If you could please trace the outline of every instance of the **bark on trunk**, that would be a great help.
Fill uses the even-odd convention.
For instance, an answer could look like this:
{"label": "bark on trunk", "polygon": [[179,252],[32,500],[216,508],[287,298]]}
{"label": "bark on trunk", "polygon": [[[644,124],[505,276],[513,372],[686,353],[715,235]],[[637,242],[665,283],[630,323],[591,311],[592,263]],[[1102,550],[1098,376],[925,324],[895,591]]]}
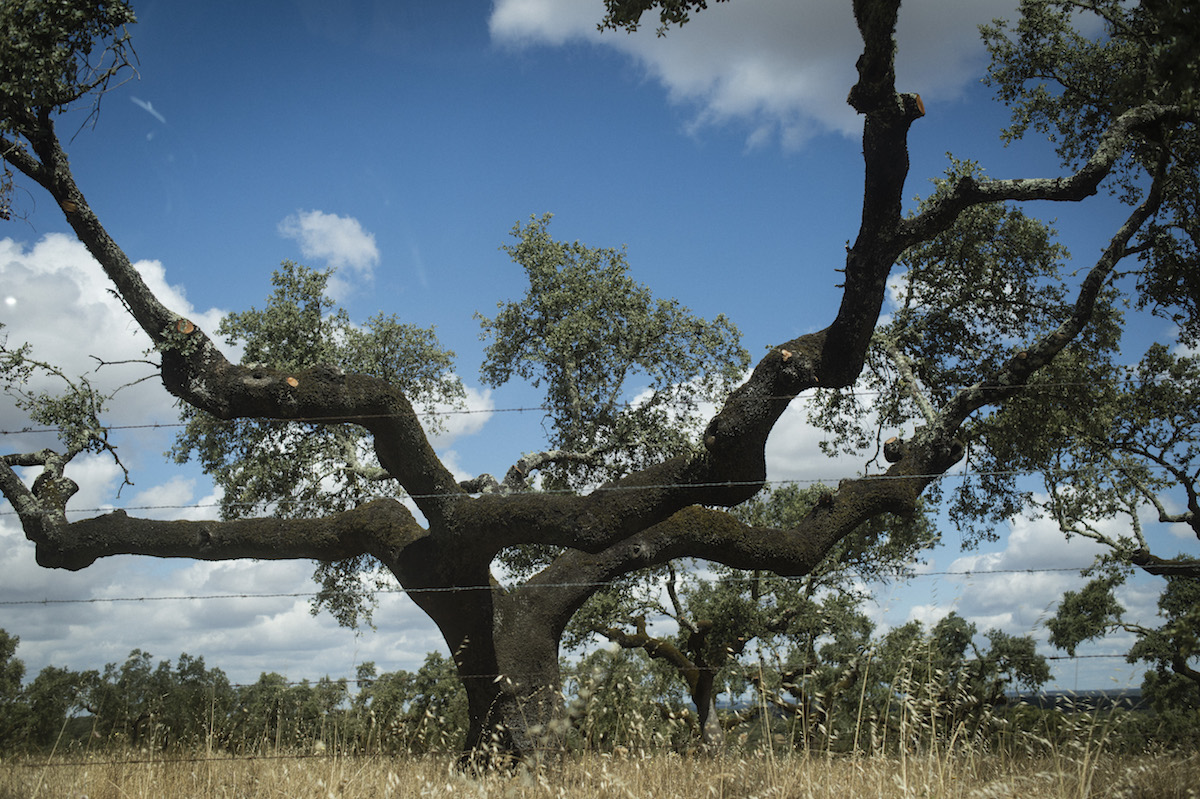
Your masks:
{"label": "bark on trunk", "polygon": [[542,757],[560,750],[563,736],[553,723],[562,709],[559,657],[560,624],[538,612],[538,608],[492,583],[486,567],[473,576],[458,574],[452,583],[463,588],[447,591],[435,582],[433,591],[412,590],[416,587],[401,577],[416,603],[436,622],[447,644],[467,694],[469,725],[463,748],[464,765],[491,767]]}
{"label": "bark on trunk", "polygon": [[497,630],[486,647],[472,646],[462,651],[455,659],[467,690],[470,724],[463,752],[464,762],[493,766],[520,760],[528,761],[552,757],[562,750],[563,737],[555,722],[562,709],[557,637],[551,638],[545,631],[526,628],[521,635],[510,635],[502,629]]}
{"label": "bark on trunk", "polygon": [[705,751],[715,753],[724,749],[725,743],[725,735],[720,719],[716,713],[715,694],[710,689],[708,699],[702,706],[697,704],[700,726],[700,734],[702,747]]}

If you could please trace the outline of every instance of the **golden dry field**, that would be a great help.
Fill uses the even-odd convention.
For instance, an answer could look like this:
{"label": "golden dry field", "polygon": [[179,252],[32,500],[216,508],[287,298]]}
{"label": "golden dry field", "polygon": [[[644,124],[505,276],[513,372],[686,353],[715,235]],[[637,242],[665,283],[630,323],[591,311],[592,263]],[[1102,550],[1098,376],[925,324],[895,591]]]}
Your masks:
{"label": "golden dry field", "polygon": [[0,763],[0,799],[161,799],[168,796],[202,799],[341,799],[388,799],[502,797],[554,797],[692,799],[714,797],[848,799],[905,797],[999,799],[1003,797],[1171,799],[1200,796],[1200,755],[1095,756],[1082,750],[1045,757],[1018,758],[962,752],[900,757],[756,754],[712,757],[667,754],[611,756],[583,755],[538,768],[521,768],[512,773],[466,774],[449,757],[397,758],[282,755],[250,758],[207,757],[162,759],[95,755],[76,759],[7,759]]}

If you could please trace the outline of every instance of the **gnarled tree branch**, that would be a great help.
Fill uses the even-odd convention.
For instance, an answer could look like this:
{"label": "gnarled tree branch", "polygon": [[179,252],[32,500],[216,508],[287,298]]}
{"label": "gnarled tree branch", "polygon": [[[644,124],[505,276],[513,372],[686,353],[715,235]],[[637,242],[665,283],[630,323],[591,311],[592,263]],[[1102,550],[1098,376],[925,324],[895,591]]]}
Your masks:
{"label": "gnarled tree branch", "polygon": [[46,524],[29,535],[36,545],[38,563],[46,568],[83,569],[99,558],[121,554],[215,560],[248,558],[267,559],[311,559],[335,562],[367,553],[394,567],[404,547],[427,534],[402,504],[392,499],[378,499],[354,509],[318,519],[296,519],[266,518],[226,521],[167,521],[130,517],[123,510],[71,523]]}

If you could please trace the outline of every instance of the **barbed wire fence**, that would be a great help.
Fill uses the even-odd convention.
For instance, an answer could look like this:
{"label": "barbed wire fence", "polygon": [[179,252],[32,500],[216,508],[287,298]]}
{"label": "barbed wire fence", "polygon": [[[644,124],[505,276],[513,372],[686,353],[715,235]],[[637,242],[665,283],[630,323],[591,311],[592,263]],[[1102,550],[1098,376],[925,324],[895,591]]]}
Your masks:
{"label": "barbed wire fence", "polygon": [[[270,599],[314,599],[317,594],[316,590],[287,592],[253,593],[145,595],[22,599],[7,599],[0,585],[0,606],[15,609],[43,606],[185,602],[254,601]],[[921,571],[896,576],[897,581],[955,578],[968,581],[979,578],[1056,573],[1079,573],[1091,564],[1066,567]],[[111,512],[115,510],[160,512],[169,511],[205,511],[220,507],[220,503],[207,503],[107,506],[69,509],[72,514]],[[421,416],[453,416],[458,415],[547,413],[550,409],[543,405],[505,408],[457,408],[422,411]],[[997,476],[1032,477],[1035,473],[1019,470],[993,471],[976,471],[961,469],[952,473],[928,476],[940,479],[966,479]],[[1075,662],[1101,660],[1126,661],[1125,653],[1043,654],[1046,661]],[[150,422],[138,424],[108,425],[105,429],[111,431],[178,430],[187,426],[182,422]],[[489,590],[492,586],[457,586],[406,590],[399,587],[378,589],[380,595],[432,592]],[[767,486],[831,484],[855,475],[837,477],[809,478],[765,481]],[[52,427],[24,427],[0,430],[0,436],[13,436],[60,433],[60,429]],[[253,760],[294,759],[325,756],[311,753],[245,754],[238,757]],[[171,757],[172,762],[198,763],[229,758],[193,757]],[[321,424],[322,418],[309,419],[269,420],[281,424],[298,423]],[[352,685],[361,683],[358,677],[332,677],[325,674],[325,679]],[[114,760],[119,763],[161,763],[163,758]],[[618,486],[601,488],[596,490],[639,490],[667,488],[672,486],[639,486],[635,489],[624,489]],[[291,687],[314,684],[312,680],[286,680],[278,684]],[[1074,385],[1064,384],[1025,386],[1026,390],[1043,390]],[[0,503],[0,516],[16,515],[5,503]],[[540,585],[544,588],[578,587],[580,583]],[[65,762],[56,765],[95,765],[97,760],[85,760],[77,763]],[[248,688],[256,683],[230,683],[233,688]],[[721,580],[755,579],[750,577],[722,576]],[[874,474],[872,479],[889,479],[883,474]],[[589,587],[601,588],[605,585],[588,583]],[[874,392],[855,392],[863,397]],[[483,675],[498,678],[504,675]]]}
{"label": "barbed wire fence", "polygon": [[[16,608],[110,604],[146,604],[176,602],[212,602],[246,600],[295,599],[313,600],[319,595],[316,590],[283,592],[245,592],[223,593],[109,596],[99,597],[47,597],[36,599],[5,599],[0,592],[0,607]],[[962,578],[967,581],[976,578],[1046,574],[1078,574],[1090,564],[1076,566],[1028,568],[945,570],[919,572],[889,577],[889,581],[900,583],[933,578]],[[374,589],[376,595],[408,595],[426,593],[478,592],[495,589],[493,585],[405,588],[397,586]],[[1101,654],[1062,654],[1042,655],[1047,661],[1073,661],[1097,659],[1126,659],[1123,653]],[[601,589],[614,586],[609,582],[559,582],[524,586],[529,590],[583,587]],[[762,578],[749,575],[730,574],[708,579],[691,574],[691,578],[702,582],[749,583]],[[801,582],[807,578],[803,576],[793,578],[772,576],[774,580]],[[286,685],[301,685],[312,680],[288,681]],[[359,679],[342,677],[346,682],[356,683]],[[248,683],[236,683],[234,687],[252,685]],[[1025,632],[1032,633],[1037,629],[1036,625]],[[504,676],[496,674],[487,677]]]}
{"label": "barbed wire fence", "polygon": [[[278,592],[249,592],[73,597],[7,598],[0,586],[0,608],[20,609],[94,605],[139,605],[178,602],[192,603],[200,602],[259,601],[276,599],[311,600],[318,598],[316,589]],[[1028,576],[1048,574],[1078,575],[1093,564],[1085,563],[1071,566],[1027,568],[972,569],[911,571],[912,565],[903,573],[864,575],[851,575],[877,585],[893,585],[893,591],[914,582],[932,579],[951,581],[956,593],[964,590],[963,583],[981,579]],[[408,589],[395,585],[371,589],[376,596],[487,591],[494,589],[492,585],[430,587]],[[1105,653],[1081,654],[1042,654],[1048,662],[1076,662],[1092,660],[1126,661],[1126,653]],[[572,588],[593,588],[600,590],[613,585],[605,582],[556,582],[521,586],[525,590]],[[704,579],[692,571],[688,578],[699,581],[734,583],[756,581],[759,577],[732,573]],[[203,505],[169,506],[157,505],[123,509],[170,509],[207,507]],[[798,583],[806,580],[806,576],[790,578],[771,575],[771,579]],[[1040,626],[1040,621],[1024,632],[1034,634]],[[288,681],[286,685],[299,685],[312,680]],[[339,677],[333,680],[345,679],[352,684],[357,683],[357,678]],[[962,596],[956,596],[950,604],[955,605]],[[504,675],[483,675],[493,679]],[[113,508],[98,508],[97,511],[109,511]],[[1043,615],[1050,615],[1048,608]],[[1,515],[12,511],[0,511]]]}
{"label": "barbed wire fence", "polygon": [[[260,762],[314,760],[343,757],[344,753],[317,751],[307,748],[291,751],[223,751],[218,753],[190,754],[174,751],[157,752],[143,748],[118,752],[102,749],[85,756],[67,754],[59,759],[9,760],[9,768],[76,768],[106,765],[117,766],[228,763],[232,761]],[[0,588],[0,608],[19,609],[33,607],[108,604],[120,605],[175,602],[198,603],[279,599],[307,600],[315,598],[317,591],[212,593],[196,594],[140,595],[27,599],[6,599]],[[983,577],[1079,573],[1083,567],[1045,567],[1041,568],[940,570],[917,573],[904,578],[908,580],[959,578],[965,580]],[[318,679],[287,679],[272,681],[272,687],[317,687],[321,683],[330,683],[343,687],[375,683],[383,674],[370,678],[325,675]],[[1042,655],[1049,661],[1073,662],[1090,661],[1126,661],[1125,653],[1069,654]],[[398,587],[379,589],[382,595],[425,592],[478,591],[492,586],[459,586],[453,587],[408,590]],[[252,682],[230,682],[227,687],[234,689],[250,689],[260,684]],[[757,579],[737,574],[721,576],[721,580],[736,582]],[[381,752],[361,755],[368,758],[390,758],[396,755]],[[483,676],[491,678],[514,677],[496,674]],[[604,587],[605,583],[584,583],[588,586]],[[537,586],[549,588],[580,583]]]}

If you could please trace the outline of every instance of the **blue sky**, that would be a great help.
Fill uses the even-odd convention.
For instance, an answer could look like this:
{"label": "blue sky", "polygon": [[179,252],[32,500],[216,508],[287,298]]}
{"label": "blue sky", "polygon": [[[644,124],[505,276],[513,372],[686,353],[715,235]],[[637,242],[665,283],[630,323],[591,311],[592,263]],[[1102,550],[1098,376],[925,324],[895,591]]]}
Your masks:
{"label": "blue sky", "polygon": [[[473,414],[454,417],[437,447],[460,474],[497,473],[542,442],[539,414],[496,412],[538,403],[538,395],[522,385],[484,391],[477,377],[483,348],[473,314],[524,294],[521,273],[500,250],[515,222],[553,211],[552,234],[596,246],[626,246],[635,278],[707,317],[723,312],[739,325],[750,353],[827,324],[837,304],[837,269],[858,226],[861,179],[858,121],[845,103],[859,46],[848,2],[773,0],[721,3],[666,38],[595,32],[603,4],[586,0],[266,2],[135,2],[138,76],[106,96],[93,127],[78,113],[59,120],[77,179],[100,218],[168,304],[211,330],[221,313],[262,303],[281,259],[338,268],[337,297],[359,322],[381,310],[438,330],[469,390]],[[162,658],[199,654],[240,682],[272,669],[295,679],[353,675],[356,663],[374,659],[381,669],[415,668],[428,650],[444,648],[434,627],[402,596],[384,596],[375,631],[356,636],[324,616],[310,618],[303,596],[264,599],[0,605],[0,626],[21,638],[19,653],[32,674],[46,664],[95,669],[139,647]],[[996,177],[1053,174],[1054,154],[1040,141],[1001,147],[998,133],[1008,117],[980,84],[985,56],[975,28],[1016,5],[999,0],[915,0],[901,9],[899,87],[922,93],[928,114],[912,128],[910,195],[915,198],[946,167],[946,152],[978,160]],[[0,315],[13,341],[30,340],[42,357],[83,371],[94,354],[108,361],[139,357],[145,345],[47,197],[30,189],[17,194],[22,217],[0,225]],[[41,570],[11,514],[0,516],[0,601],[310,591],[306,563],[190,563],[116,557],[74,574]],[[953,607],[980,625],[1046,638],[1038,623],[1076,575],[1053,573],[928,578],[880,590],[872,611],[883,624],[935,620]],[[118,442],[136,485],[117,496],[117,470],[103,459],[81,460],[74,473],[84,488],[71,507],[182,506],[138,513],[194,518],[214,515],[212,486],[194,469],[165,463],[171,430],[122,431]],[[928,572],[1069,567],[1087,563],[1092,551],[1041,522],[1019,521],[995,545],[964,555],[952,544],[931,554]],[[798,408],[781,423],[769,452],[770,479],[839,479],[858,465],[822,458]],[[1081,258],[1099,252],[1121,212],[1102,196],[1084,208],[1030,209],[1054,217],[1068,246]],[[176,415],[165,392],[150,382],[121,393],[110,418],[114,424],[171,423]],[[1134,671],[1120,660],[1093,660],[1059,668],[1057,686],[1087,688],[1127,682]],[[1152,612],[1152,583],[1127,594],[1130,607]],[[135,366],[103,370],[99,379],[123,382],[146,373]],[[1139,339],[1170,333],[1155,321],[1139,321]],[[5,437],[6,452],[38,445],[29,435]],[[0,407],[0,430],[23,426],[11,408]],[[1090,651],[1123,652],[1119,639]]]}

